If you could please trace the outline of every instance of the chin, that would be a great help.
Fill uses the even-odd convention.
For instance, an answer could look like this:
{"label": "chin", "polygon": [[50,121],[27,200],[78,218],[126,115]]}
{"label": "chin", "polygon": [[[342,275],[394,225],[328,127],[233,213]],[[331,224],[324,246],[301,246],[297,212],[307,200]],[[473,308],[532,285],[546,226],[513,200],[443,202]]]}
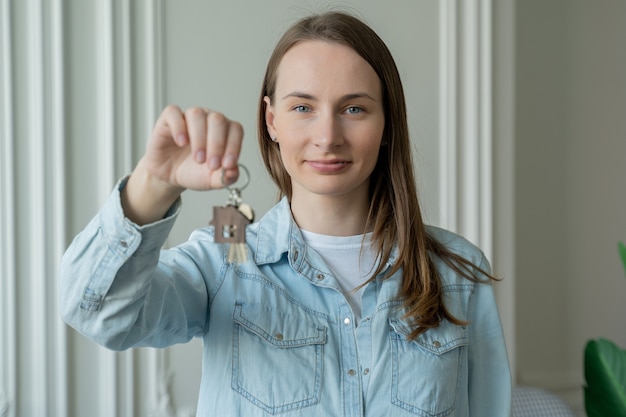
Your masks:
{"label": "chin", "polygon": [[347,186],[344,184],[331,184],[323,185],[318,184],[305,187],[298,186],[299,190],[298,193],[314,195],[321,197],[331,197],[335,198],[340,197],[345,197],[356,198],[362,194],[367,195],[367,187],[363,190],[362,186]]}

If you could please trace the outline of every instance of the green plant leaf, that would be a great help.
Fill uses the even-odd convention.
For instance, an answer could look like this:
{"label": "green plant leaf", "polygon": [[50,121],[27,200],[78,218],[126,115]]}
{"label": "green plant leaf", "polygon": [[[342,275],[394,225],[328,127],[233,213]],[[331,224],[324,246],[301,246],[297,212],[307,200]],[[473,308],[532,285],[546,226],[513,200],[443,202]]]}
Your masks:
{"label": "green plant leaf", "polygon": [[618,248],[624,268],[626,274],[626,246],[623,242],[619,242],[618,244]]}
{"label": "green plant leaf", "polygon": [[590,340],[585,347],[584,358],[584,368],[586,384],[584,388],[585,407],[588,417],[626,417],[626,350],[621,349],[610,341],[602,338],[597,340]]}

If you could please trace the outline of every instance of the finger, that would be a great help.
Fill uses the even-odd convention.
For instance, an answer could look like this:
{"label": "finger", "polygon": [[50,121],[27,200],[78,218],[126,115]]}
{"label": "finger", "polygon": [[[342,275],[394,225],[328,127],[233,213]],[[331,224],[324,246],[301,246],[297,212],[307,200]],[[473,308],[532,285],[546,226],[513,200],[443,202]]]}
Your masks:
{"label": "finger", "polygon": [[162,112],[160,117],[161,123],[159,124],[162,129],[157,132],[159,136],[173,139],[178,146],[184,146],[187,142],[188,138],[186,125],[182,111],[177,105],[168,105]]}
{"label": "finger", "polygon": [[194,160],[199,163],[204,163],[206,160],[206,132],[207,126],[206,113],[205,109],[195,107],[186,110],[185,117],[191,150]]}
{"label": "finger", "polygon": [[223,114],[216,112],[211,112],[207,117],[207,156],[209,167],[210,169],[215,170],[221,167],[227,139],[229,121]]}
{"label": "finger", "polygon": [[229,125],[223,160],[222,158],[222,166],[225,171],[224,176],[228,183],[234,182],[237,178],[239,173],[238,170],[238,161],[241,150],[244,132],[241,124],[237,122],[231,122]]}

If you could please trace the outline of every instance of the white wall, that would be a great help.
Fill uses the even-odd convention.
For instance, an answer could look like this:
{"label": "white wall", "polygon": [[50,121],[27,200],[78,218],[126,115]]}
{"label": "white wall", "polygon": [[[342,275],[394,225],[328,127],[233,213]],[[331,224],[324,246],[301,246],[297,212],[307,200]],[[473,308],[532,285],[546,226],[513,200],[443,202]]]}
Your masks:
{"label": "white wall", "polygon": [[[59,258],[66,245],[96,211],[118,178],[130,171],[142,152],[153,121],[165,103],[210,106],[242,122],[247,133],[242,161],[253,171],[253,185],[243,193],[260,215],[271,206],[275,194],[257,156],[254,126],[257,94],[266,59],[279,35],[293,19],[331,4],[352,8],[373,26],[387,42],[397,60],[404,81],[424,206],[429,221],[459,231],[493,253],[491,135],[491,2],[487,0],[418,0],[321,2],[276,0],[258,1],[149,0],[71,1],[55,0],[1,0],[0,5],[0,173],[0,380],[0,416],[190,416],[195,409],[200,355],[198,342],[165,350],[142,349],[119,353],[105,351],[61,324],[55,294]],[[184,240],[193,228],[207,224],[211,205],[225,203],[225,192],[186,194],[182,213],[168,244]]]}
{"label": "white wall", "polygon": [[[436,0],[396,1],[392,8],[373,0],[335,2],[275,0],[271,2],[253,2],[242,0],[217,4],[204,1],[164,2],[164,101],[178,104],[183,107],[200,104],[219,109],[231,118],[241,121],[245,130],[243,161],[255,174],[255,182],[242,196],[252,202],[259,216],[275,203],[275,190],[264,170],[256,141],[256,115],[258,94],[267,59],[279,37],[294,20],[312,11],[328,9],[330,5],[354,11],[367,20],[388,44],[396,59],[403,77],[410,114],[410,127],[414,135],[417,159],[422,162],[417,173],[424,183],[424,202],[428,216],[438,221],[439,197],[436,182],[439,166],[437,138],[439,134],[439,50],[439,8]],[[215,198],[226,201],[225,193],[189,193],[183,214],[172,235],[172,243],[187,239],[189,230],[206,224],[208,214]],[[198,206],[206,206],[206,214],[198,215]]]}
{"label": "white wall", "polygon": [[516,165],[516,214],[517,363],[520,382],[541,385],[561,393],[582,412],[583,356],[584,345],[590,338],[605,337],[626,348],[626,302],[626,281],[617,250],[617,241],[626,241],[626,117],[626,52],[622,46],[626,35],[626,2],[614,0],[588,1],[581,0],[525,1],[517,2]]}

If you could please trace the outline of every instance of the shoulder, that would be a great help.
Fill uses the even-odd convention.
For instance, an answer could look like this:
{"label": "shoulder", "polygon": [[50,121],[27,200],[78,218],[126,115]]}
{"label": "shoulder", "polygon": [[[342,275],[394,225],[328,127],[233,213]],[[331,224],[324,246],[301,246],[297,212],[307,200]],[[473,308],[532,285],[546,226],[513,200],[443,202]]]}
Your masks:
{"label": "shoulder", "polygon": [[485,256],[482,250],[464,237],[448,230],[433,226],[427,226],[426,230],[429,236],[449,250],[475,264],[479,265],[485,261]]}
{"label": "shoulder", "polygon": [[[484,253],[481,249],[464,237],[448,230],[428,225],[426,230],[429,236],[443,246],[450,252],[463,258],[476,268],[478,268],[483,271],[490,272],[490,265]],[[443,280],[448,283],[459,282],[469,283],[461,277],[441,259],[437,258],[435,262]],[[477,276],[483,275],[477,270],[474,270]]]}

